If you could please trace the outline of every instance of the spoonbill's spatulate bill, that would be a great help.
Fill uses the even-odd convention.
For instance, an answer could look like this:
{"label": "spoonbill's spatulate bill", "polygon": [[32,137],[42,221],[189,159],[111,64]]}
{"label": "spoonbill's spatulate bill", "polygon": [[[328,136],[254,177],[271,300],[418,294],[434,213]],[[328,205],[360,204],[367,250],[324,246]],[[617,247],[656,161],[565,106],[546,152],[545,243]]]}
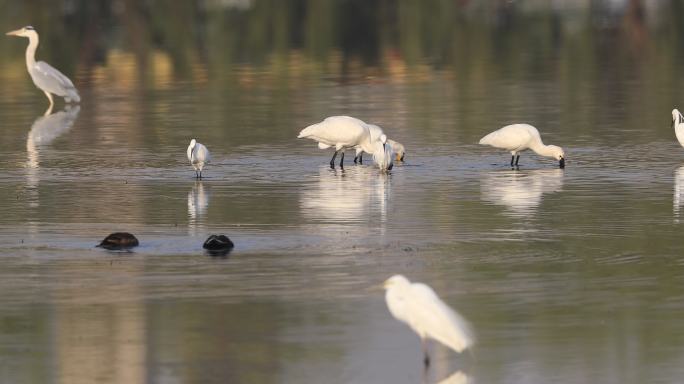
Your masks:
{"label": "spoonbill's spatulate bill", "polygon": [[47,63],[42,61],[35,62],[35,52],[39,43],[39,36],[35,29],[31,26],[27,26],[20,29],[9,32],[5,35],[25,37],[29,38],[29,44],[26,50],[26,63],[27,69],[35,85],[44,92],[50,102],[50,111],[54,103],[52,95],[53,94],[64,98],[66,102],[80,102],[80,97],[71,80],[59,71]]}
{"label": "spoonbill's spatulate bill", "polygon": [[420,337],[425,355],[424,364],[429,365],[429,357],[426,346],[426,339],[431,338],[460,353],[474,344],[474,336],[470,326],[466,320],[441,300],[429,286],[421,283],[412,283],[405,277],[401,275],[395,275],[383,282],[386,290],[386,302],[390,312],[396,319],[405,323]]}
{"label": "spoonbill's spatulate bill", "polygon": [[194,139],[192,139],[189,146],[187,150],[187,155],[188,159],[195,170],[197,179],[202,179],[202,171],[205,164],[210,163],[211,157],[209,150],[203,144],[199,143]]}
{"label": "spoonbill's spatulate bill", "polygon": [[510,152],[512,156],[511,161],[511,166],[518,166],[519,156],[519,152],[530,149],[539,155],[547,157],[551,157],[559,161],[559,166],[564,169],[565,163],[564,152],[562,148],[554,145],[544,145],[537,129],[529,124],[513,124],[501,128],[487,135],[480,140],[478,144],[487,145],[506,150]]}
{"label": "spoonbill's spatulate bill", "polygon": [[684,117],[677,109],[673,109],[672,113],[673,123],[673,127],[675,131],[676,136],[680,144],[684,147]]}
{"label": "spoonbill's spatulate bill", "polygon": [[319,123],[308,126],[299,133],[298,138],[308,138],[317,142],[320,149],[334,148],[335,152],[330,162],[330,167],[334,169],[334,160],[341,151],[340,167],[343,167],[344,153],[344,149],[355,149],[359,147],[365,152],[372,154],[376,163],[381,169],[386,170],[391,169],[391,162],[386,159],[386,150],[385,145],[386,137],[383,136],[375,138],[371,136],[370,131],[367,124],[361,120],[347,116],[332,116]]}

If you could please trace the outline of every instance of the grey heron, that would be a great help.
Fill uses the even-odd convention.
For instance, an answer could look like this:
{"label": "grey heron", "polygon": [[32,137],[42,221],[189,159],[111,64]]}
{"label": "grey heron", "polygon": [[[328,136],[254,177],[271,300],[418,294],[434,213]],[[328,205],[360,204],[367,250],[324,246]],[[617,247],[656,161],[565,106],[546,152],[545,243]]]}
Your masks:
{"label": "grey heron", "polygon": [[80,97],[71,80],[59,71],[47,63],[42,61],[35,62],[35,52],[39,43],[39,36],[35,29],[31,26],[27,26],[20,29],[6,33],[9,36],[15,36],[26,37],[30,40],[25,54],[27,69],[35,85],[45,93],[50,102],[50,111],[54,104],[52,94],[59,96],[64,98],[66,102],[80,102]]}

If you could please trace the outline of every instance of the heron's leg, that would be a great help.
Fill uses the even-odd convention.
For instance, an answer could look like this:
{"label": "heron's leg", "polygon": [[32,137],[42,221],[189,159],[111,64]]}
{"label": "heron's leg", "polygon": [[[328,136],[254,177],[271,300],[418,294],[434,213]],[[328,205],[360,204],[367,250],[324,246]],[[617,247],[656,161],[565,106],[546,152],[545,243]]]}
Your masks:
{"label": "heron's leg", "polygon": [[45,94],[49,100],[50,104],[50,108],[51,110],[54,105],[54,103],[52,95],[49,92],[45,91],[44,91]]}
{"label": "heron's leg", "polygon": [[422,348],[424,355],[424,364],[426,368],[430,365],[430,360],[428,352],[427,343],[426,339],[421,338],[421,342]]}
{"label": "heron's leg", "polygon": [[515,155],[512,155],[510,165],[512,168],[514,165]]}
{"label": "heron's leg", "polygon": [[330,166],[333,170],[334,168],[334,162],[336,158],[338,151],[335,151],[333,156],[331,160],[330,161]]}
{"label": "heron's leg", "polygon": [[341,153],[340,168],[343,168],[344,152],[343,150]]}
{"label": "heron's leg", "polygon": [[519,162],[520,155],[518,154],[516,157],[515,166],[518,166],[518,162]]}

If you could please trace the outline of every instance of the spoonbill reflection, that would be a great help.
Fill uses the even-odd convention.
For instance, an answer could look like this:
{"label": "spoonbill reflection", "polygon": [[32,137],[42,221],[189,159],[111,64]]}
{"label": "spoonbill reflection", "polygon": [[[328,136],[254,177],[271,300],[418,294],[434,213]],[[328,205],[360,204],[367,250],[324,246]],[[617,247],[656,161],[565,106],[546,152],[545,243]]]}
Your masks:
{"label": "spoonbill reflection", "polygon": [[343,168],[344,150],[359,148],[365,152],[372,154],[375,162],[382,170],[387,170],[391,169],[391,160],[386,159],[387,154],[386,149],[386,136],[383,134],[377,137],[371,136],[369,126],[361,120],[347,116],[334,116],[326,118],[324,121],[309,126],[305,128],[299,133],[298,138],[308,138],[318,142],[318,148],[323,149],[334,147],[335,151],[330,162],[330,167],[334,169],[334,160],[341,151],[340,167]]}
{"label": "spoonbill reflection", "polygon": [[673,212],[676,223],[679,223],[679,216],[681,207],[684,202],[684,166],[680,166],[675,172],[674,177],[674,183],[673,206]]}
{"label": "spoonbill reflection", "polygon": [[672,125],[675,131],[676,136],[680,144],[684,147],[684,117],[677,109],[673,109],[672,112],[673,121]]}
{"label": "spoonbill reflection", "polygon": [[510,166],[518,166],[519,156],[519,152],[529,149],[542,156],[554,158],[559,161],[559,167],[564,168],[565,164],[564,153],[563,149],[554,145],[544,145],[537,129],[531,125],[527,124],[513,124],[501,128],[487,135],[480,140],[478,144],[485,145],[489,145],[493,147],[510,151],[512,156]]}
{"label": "spoonbill reflection", "polygon": [[[388,175],[378,174],[369,168],[357,167],[342,171],[332,170],[326,167],[320,167],[319,172],[313,185],[303,189],[300,198],[300,205],[303,215],[312,219],[330,222],[359,222],[366,223],[370,220],[378,218],[382,223],[386,222],[388,199],[390,184],[390,179]],[[366,231],[365,226],[361,230]]]}
{"label": "spoonbill reflection", "polygon": [[194,139],[192,139],[187,150],[187,155],[188,159],[195,170],[197,179],[202,179],[202,171],[205,164],[209,163],[211,159],[211,155],[207,148],[203,144],[199,143]]}
{"label": "spoonbill reflection", "polygon": [[422,283],[412,283],[402,275],[394,275],[385,281],[383,285],[386,290],[385,299],[390,312],[396,319],[407,324],[420,337],[425,357],[424,362],[427,367],[430,363],[426,341],[429,338],[437,341],[459,353],[474,344],[474,335],[468,322],[439,298],[431,287]]}
{"label": "spoonbill reflection", "polygon": [[564,171],[557,169],[543,169],[524,172],[515,170],[492,172],[488,173],[481,182],[481,188],[482,200],[506,207],[515,215],[531,215],[541,203],[543,194],[560,191],[563,186]]}
{"label": "spoonbill reflection", "polygon": [[47,63],[42,61],[35,62],[35,53],[39,43],[39,36],[35,29],[31,26],[27,26],[20,29],[6,33],[6,35],[13,36],[27,37],[29,40],[25,55],[27,69],[36,87],[44,92],[50,102],[50,108],[54,105],[52,94],[59,96],[64,98],[66,102],[80,102],[80,97],[71,80],[59,71]]}

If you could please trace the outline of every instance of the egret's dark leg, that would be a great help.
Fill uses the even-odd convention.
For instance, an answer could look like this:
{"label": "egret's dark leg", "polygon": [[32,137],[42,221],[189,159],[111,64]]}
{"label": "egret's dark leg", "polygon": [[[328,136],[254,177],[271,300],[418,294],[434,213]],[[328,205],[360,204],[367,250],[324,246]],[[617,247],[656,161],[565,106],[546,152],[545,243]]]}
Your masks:
{"label": "egret's dark leg", "polygon": [[337,151],[335,151],[333,156],[330,162],[330,166],[333,170],[335,166],[334,167],[334,162],[336,158],[337,154]]}
{"label": "egret's dark leg", "polygon": [[514,165],[515,155],[512,155],[510,165],[512,168]]}
{"label": "egret's dark leg", "polygon": [[520,155],[518,154],[516,157],[515,166],[518,166],[518,162],[519,162]]}
{"label": "egret's dark leg", "polygon": [[426,368],[430,365],[430,358],[428,353],[427,342],[425,339],[421,339],[422,348],[424,355],[424,364]]}
{"label": "egret's dark leg", "polygon": [[341,168],[343,168],[344,152],[343,150],[341,153],[341,154],[340,167]]}

